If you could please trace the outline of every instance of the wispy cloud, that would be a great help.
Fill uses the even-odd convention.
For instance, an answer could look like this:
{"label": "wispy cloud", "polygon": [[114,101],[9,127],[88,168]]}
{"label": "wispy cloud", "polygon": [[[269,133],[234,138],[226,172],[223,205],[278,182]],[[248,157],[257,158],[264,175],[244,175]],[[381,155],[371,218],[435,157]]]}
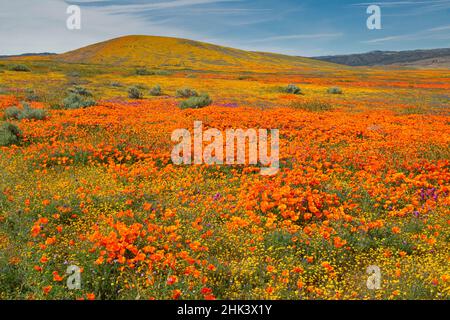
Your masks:
{"label": "wispy cloud", "polygon": [[371,44],[375,44],[383,42],[396,41],[411,41],[427,39],[439,39],[441,40],[450,38],[450,32],[445,32],[450,30],[450,25],[446,26],[442,26],[431,28],[417,32],[408,34],[388,36],[380,38],[373,39],[365,41],[362,41],[362,43]]}
{"label": "wispy cloud", "polygon": [[450,30],[450,25],[446,25],[448,26],[442,26],[429,29],[427,30],[429,31],[436,32],[434,31],[439,31]]}
{"label": "wispy cloud", "polygon": [[315,34],[305,34],[285,35],[268,37],[260,39],[256,39],[249,42],[261,42],[280,41],[290,40],[309,39],[315,39],[334,38],[343,36],[343,33],[317,33]]}
{"label": "wispy cloud", "polygon": [[[181,8],[194,6],[201,5],[218,3],[231,2],[238,2],[241,0],[174,0],[170,1],[154,2],[149,3],[139,4],[129,4],[125,3],[115,4],[105,3],[97,3],[94,1],[90,2],[93,4],[97,4],[101,8],[103,12],[108,13],[118,13],[123,14],[138,13],[144,11],[160,10]],[[68,3],[77,4],[82,4],[87,2],[72,1],[68,1]]]}
{"label": "wispy cloud", "polygon": [[388,7],[409,6],[416,6],[429,5],[450,4],[450,0],[430,0],[426,1],[385,1],[387,2],[380,1],[357,3],[353,4],[353,6],[357,6],[366,7],[370,5],[378,5],[384,7]]}

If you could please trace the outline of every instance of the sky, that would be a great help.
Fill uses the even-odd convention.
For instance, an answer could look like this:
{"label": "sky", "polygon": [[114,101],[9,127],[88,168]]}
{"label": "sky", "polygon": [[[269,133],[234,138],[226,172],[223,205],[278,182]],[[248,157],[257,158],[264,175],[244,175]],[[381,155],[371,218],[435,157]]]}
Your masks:
{"label": "sky", "polygon": [[[450,47],[450,0],[386,0],[370,2],[361,0],[175,0],[0,0],[0,55],[42,52],[60,53],[76,49],[87,45],[125,35],[135,34],[180,37],[248,50],[272,52],[303,56],[318,56],[366,52],[376,50],[403,50],[441,48]],[[81,29],[69,30],[65,24],[69,16],[66,11],[69,5],[78,5],[81,10]],[[371,5],[379,5],[381,12],[381,29],[369,30],[366,22],[370,15],[366,9]]]}

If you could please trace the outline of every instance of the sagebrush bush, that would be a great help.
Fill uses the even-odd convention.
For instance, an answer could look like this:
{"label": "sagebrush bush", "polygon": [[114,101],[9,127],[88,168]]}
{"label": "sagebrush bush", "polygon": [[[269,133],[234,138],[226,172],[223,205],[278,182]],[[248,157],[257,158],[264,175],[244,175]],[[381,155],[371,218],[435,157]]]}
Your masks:
{"label": "sagebrush bush", "polygon": [[70,93],[68,97],[66,97],[63,101],[63,108],[68,109],[73,109],[84,108],[96,105],[96,104],[95,100],[74,93]]}
{"label": "sagebrush bush", "polygon": [[42,120],[46,118],[47,117],[47,113],[45,110],[41,109],[36,109],[31,107],[28,104],[24,103],[23,105],[23,109],[19,112],[18,116],[18,120],[28,119],[31,120]]}
{"label": "sagebrush bush", "polygon": [[303,101],[301,102],[296,102],[292,103],[291,107],[297,109],[313,112],[327,111],[332,109],[332,107],[329,103],[321,101]]}
{"label": "sagebrush bush", "polygon": [[14,106],[13,106],[6,108],[4,111],[4,119],[15,119],[17,120],[21,111],[18,107]]}
{"label": "sagebrush bush", "polygon": [[150,75],[170,75],[170,72],[163,70],[148,70],[145,68],[139,68],[135,70],[136,75],[143,75],[141,76]]}
{"label": "sagebrush bush", "polygon": [[326,91],[330,94],[341,94],[343,93],[342,89],[341,89],[338,87],[333,87],[331,88],[330,88]]}
{"label": "sagebrush bush", "polygon": [[15,106],[10,107],[4,110],[4,118],[8,120],[21,120],[25,119],[34,120],[42,120],[46,118],[47,117],[47,113],[45,110],[41,109],[37,109],[30,107],[30,105],[26,103],[23,103],[23,108],[21,109]]}
{"label": "sagebrush bush", "polygon": [[16,65],[11,65],[9,68],[9,70],[13,71],[22,72],[30,72],[31,70],[28,66],[21,64],[14,64]]}
{"label": "sagebrush bush", "polygon": [[135,70],[136,75],[150,75],[150,72],[145,68],[139,68]]}
{"label": "sagebrush bush", "polygon": [[81,86],[74,86],[68,90],[69,92],[70,93],[71,93],[87,97],[92,97],[92,93],[85,88]]}
{"label": "sagebrush bush", "polygon": [[186,100],[181,102],[179,106],[182,109],[194,108],[195,109],[206,107],[212,103],[212,100],[208,94],[204,94],[195,97],[191,97]]}
{"label": "sagebrush bush", "polygon": [[132,99],[141,99],[143,98],[143,94],[140,89],[137,86],[133,86],[128,89],[128,97]]}
{"label": "sagebrush bush", "polygon": [[180,98],[184,98],[197,97],[198,95],[197,91],[193,89],[189,88],[181,88],[176,91],[176,96]]}
{"label": "sagebrush bush", "polygon": [[3,123],[0,127],[0,146],[7,146],[20,143],[22,133],[20,130],[16,125],[6,122],[7,123]]}
{"label": "sagebrush bush", "polygon": [[289,84],[286,88],[285,86],[282,91],[289,94],[302,94],[302,93],[301,89],[297,86],[293,84]]}
{"label": "sagebrush bush", "polygon": [[39,99],[39,97],[33,89],[27,89],[26,91],[25,100],[30,101],[38,101]]}
{"label": "sagebrush bush", "polygon": [[123,86],[120,82],[114,81],[109,84],[113,87],[123,87]]}
{"label": "sagebrush bush", "polygon": [[158,85],[154,86],[154,87],[150,89],[149,94],[152,96],[160,96],[162,94],[162,90],[160,86]]}

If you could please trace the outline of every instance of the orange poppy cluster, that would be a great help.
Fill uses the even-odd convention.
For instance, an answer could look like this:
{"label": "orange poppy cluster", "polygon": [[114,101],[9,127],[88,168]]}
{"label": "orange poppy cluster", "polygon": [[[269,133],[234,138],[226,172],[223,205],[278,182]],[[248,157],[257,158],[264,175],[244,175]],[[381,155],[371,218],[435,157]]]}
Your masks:
{"label": "orange poppy cluster", "polygon": [[[179,110],[172,98],[137,102],[102,102],[98,106],[75,110],[52,110],[48,120],[17,122],[25,137],[21,145],[1,148],[1,164],[4,178],[1,184],[2,222],[12,221],[25,230],[20,239],[10,236],[8,247],[27,271],[28,284],[22,293],[25,298],[36,299],[72,298],[79,299],[227,299],[242,298],[295,299],[448,298],[450,294],[450,258],[448,245],[450,221],[450,162],[448,150],[450,135],[448,118],[444,115],[398,114],[388,110],[356,112],[341,110],[311,112],[286,107],[259,109],[249,106],[212,106],[196,110]],[[202,121],[205,127],[223,130],[230,128],[280,129],[280,172],[274,176],[261,176],[257,166],[173,165],[170,159],[172,130],[191,127],[195,120]],[[384,274],[381,290],[372,291],[365,286],[368,265],[378,265]],[[70,290],[66,288],[66,268],[71,264],[81,268],[82,289]],[[1,96],[0,110],[14,103],[14,97]]]}

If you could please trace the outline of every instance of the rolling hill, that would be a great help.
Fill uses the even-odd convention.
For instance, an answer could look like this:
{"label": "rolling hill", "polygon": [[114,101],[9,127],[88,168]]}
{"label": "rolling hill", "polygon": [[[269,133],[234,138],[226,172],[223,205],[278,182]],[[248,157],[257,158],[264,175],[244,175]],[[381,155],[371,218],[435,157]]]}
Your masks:
{"label": "rolling hill", "polygon": [[450,48],[443,49],[421,50],[399,51],[376,51],[360,54],[341,55],[316,57],[314,59],[350,66],[373,66],[394,65],[407,66],[430,67],[448,67],[448,62],[450,59]]}
{"label": "rolling hill", "polygon": [[95,44],[62,54],[51,58],[61,62],[76,63],[139,66],[150,68],[209,70],[234,70],[263,71],[280,70],[289,71],[311,69],[332,69],[338,66],[325,62],[307,58],[289,56],[278,54],[246,51],[190,40],[166,37],[148,36],[126,36]]}

